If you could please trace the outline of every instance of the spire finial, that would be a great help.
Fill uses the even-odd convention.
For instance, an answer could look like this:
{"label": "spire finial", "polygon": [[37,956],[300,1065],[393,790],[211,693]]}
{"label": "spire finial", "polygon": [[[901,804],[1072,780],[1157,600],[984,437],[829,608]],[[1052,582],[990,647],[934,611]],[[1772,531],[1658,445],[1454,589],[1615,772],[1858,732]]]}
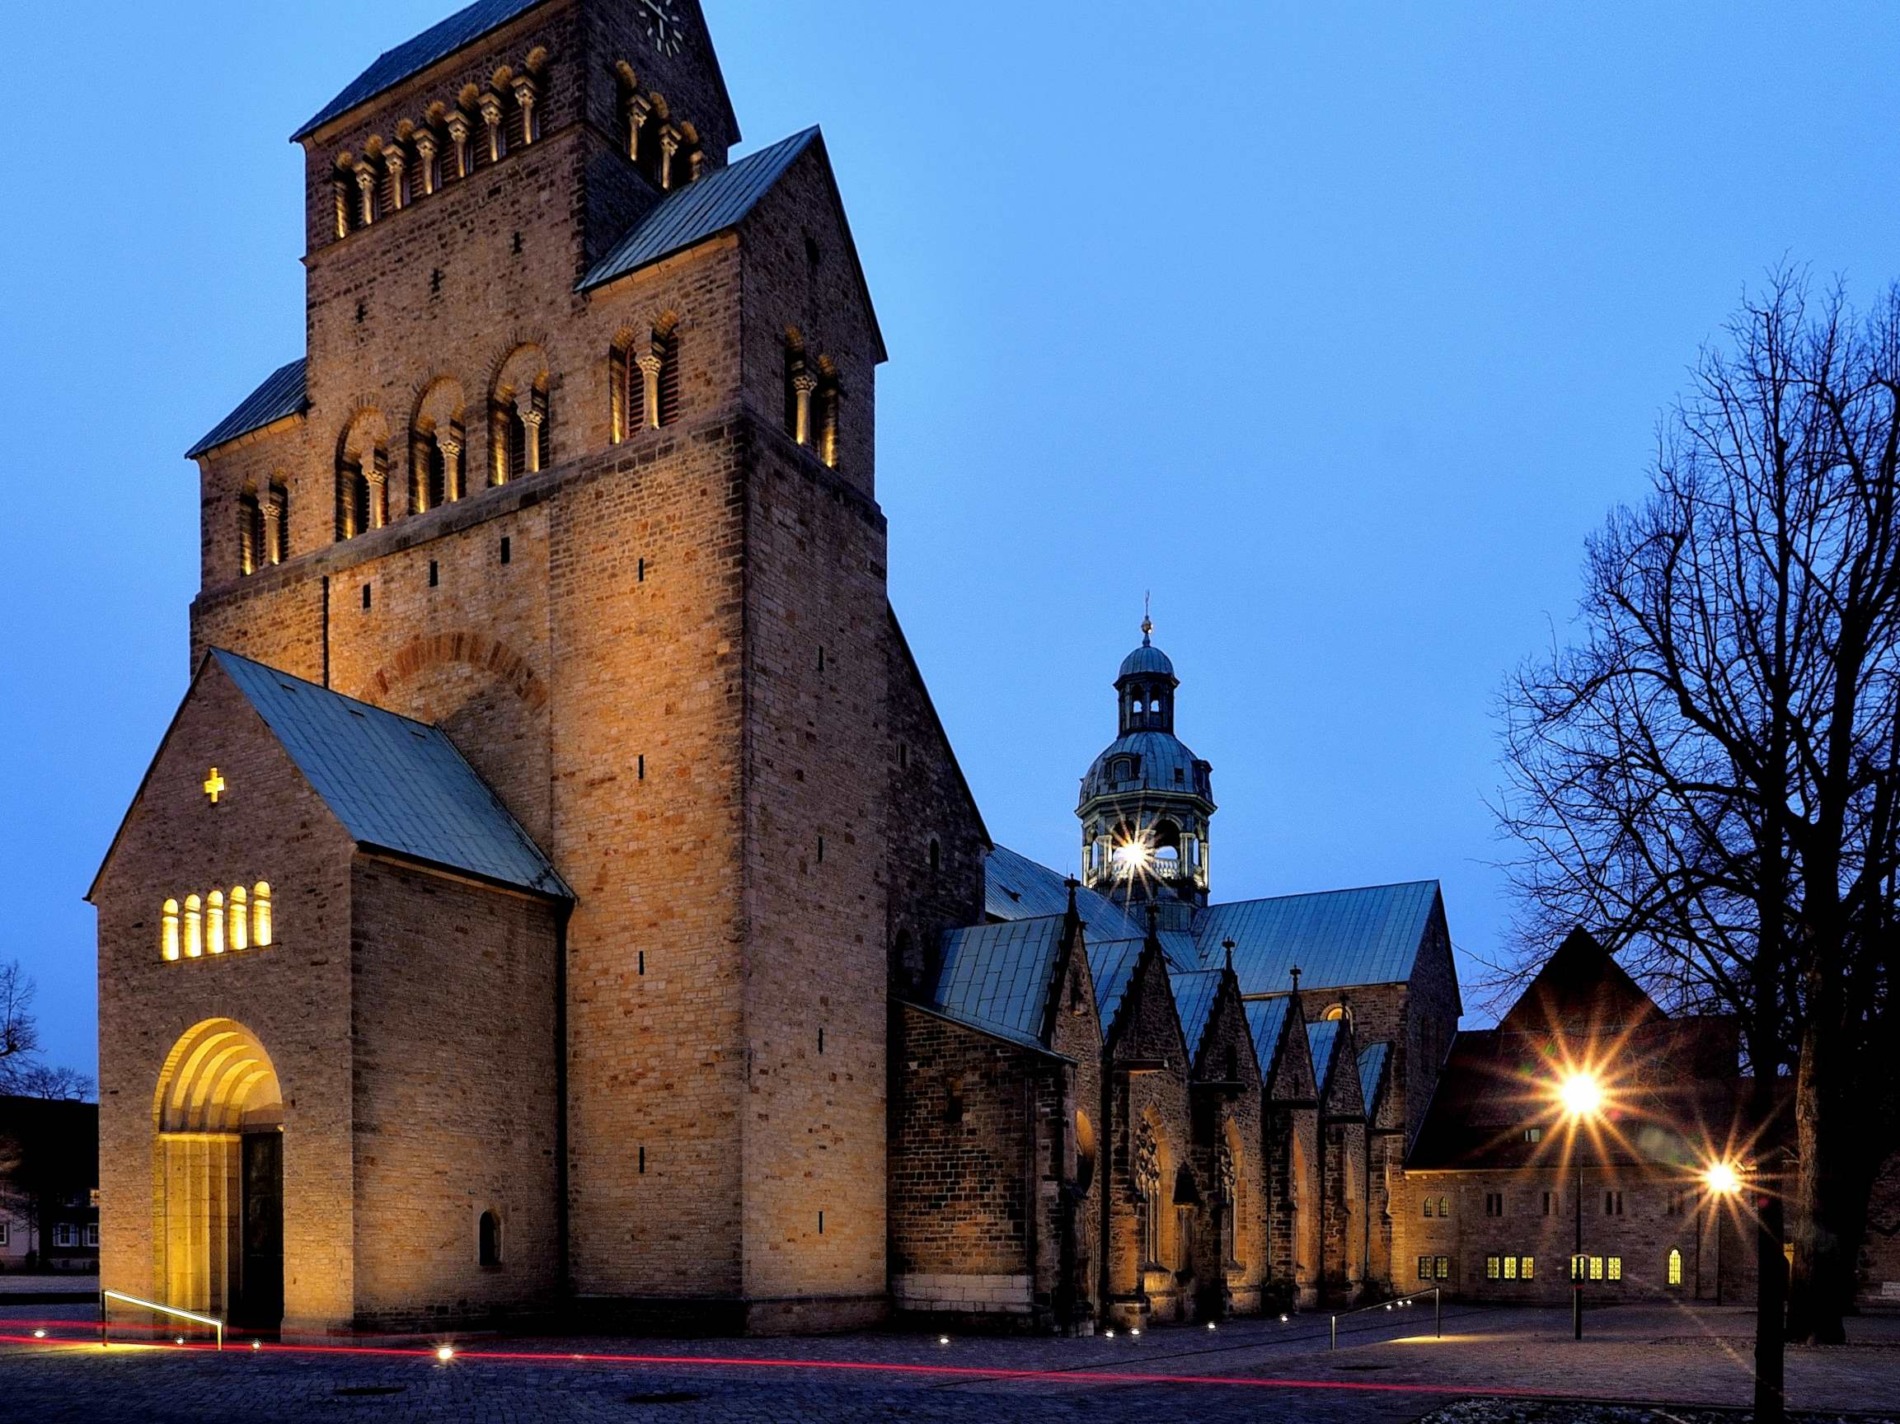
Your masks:
{"label": "spire finial", "polygon": [[1296,995],[1299,991],[1299,982],[1302,972],[1298,965],[1293,965],[1290,971],[1290,975],[1292,983],[1292,990]]}
{"label": "spire finial", "polygon": [[1232,974],[1234,969],[1233,955],[1237,943],[1230,936],[1222,942],[1225,953],[1225,968],[1227,973]]}
{"label": "spire finial", "polygon": [[1152,597],[1151,592],[1144,595],[1144,618],[1141,626],[1143,634],[1143,647],[1151,646],[1151,637],[1154,626],[1152,620],[1151,611]]}

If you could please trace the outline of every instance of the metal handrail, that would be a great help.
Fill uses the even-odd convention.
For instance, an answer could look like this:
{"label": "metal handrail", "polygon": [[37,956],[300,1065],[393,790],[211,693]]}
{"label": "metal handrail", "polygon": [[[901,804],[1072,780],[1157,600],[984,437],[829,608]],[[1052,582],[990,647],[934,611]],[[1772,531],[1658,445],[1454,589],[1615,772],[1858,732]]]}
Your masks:
{"label": "metal handrail", "polygon": [[1375,1303],[1345,1311],[1335,1312],[1330,1316],[1330,1350],[1337,1351],[1338,1322],[1343,1317],[1375,1310],[1392,1308],[1394,1304],[1420,1299],[1429,1294],[1434,1299],[1435,1311],[1435,1331],[1438,1338],[1442,1338],[1442,1287],[1435,1287],[1398,1297],[1388,1301]]}
{"label": "metal handrail", "polygon": [[109,1319],[108,1302],[115,1300],[137,1308],[148,1310],[213,1328],[216,1333],[217,1349],[221,1352],[223,1348],[225,1325],[221,1319],[171,1307],[111,1290],[101,1290],[101,1346],[108,1346]]}

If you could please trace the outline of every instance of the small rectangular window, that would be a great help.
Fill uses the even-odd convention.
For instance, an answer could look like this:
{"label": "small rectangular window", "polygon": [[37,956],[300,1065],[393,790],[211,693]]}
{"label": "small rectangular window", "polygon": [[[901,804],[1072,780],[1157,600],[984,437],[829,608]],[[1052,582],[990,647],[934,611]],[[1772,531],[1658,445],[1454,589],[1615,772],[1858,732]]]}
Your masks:
{"label": "small rectangular window", "polygon": [[644,951],[642,950],[637,952],[637,975],[644,976],[645,972],[645,960]]}
{"label": "small rectangular window", "polygon": [[430,588],[439,586],[439,565],[437,560],[431,560],[429,564],[429,575],[428,580]]}
{"label": "small rectangular window", "polygon": [[642,556],[637,563],[637,581],[644,583],[646,576],[646,561]]}
{"label": "small rectangular window", "polygon": [[825,1212],[819,1211],[817,1218],[817,1226],[818,1234],[824,1234],[825,1230]]}
{"label": "small rectangular window", "polygon": [[1529,1143],[1537,1143],[1541,1142],[1544,1130],[1540,1127],[1529,1127],[1524,1130],[1524,1140]]}
{"label": "small rectangular window", "polygon": [[1618,1256],[1612,1256],[1607,1259],[1607,1279],[1613,1282],[1620,1282],[1622,1278],[1622,1258]]}
{"label": "small rectangular window", "polygon": [[817,1038],[817,1050],[820,1055],[825,1054],[825,1042],[826,1036],[825,1029],[821,1027],[818,1031]]}
{"label": "small rectangular window", "polygon": [[1615,1216],[1623,1215],[1623,1193],[1619,1190],[1607,1190],[1604,1196],[1604,1215]]}
{"label": "small rectangular window", "polygon": [[1593,1281],[1601,1281],[1604,1277],[1604,1257],[1589,1257],[1589,1279]]}
{"label": "small rectangular window", "polygon": [[1558,1208],[1558,1197],[1556,1193],[1545,1191],[1542,1195],[1542,1215],[1549,1216],[1554,1214]]}
{"label": "small rectangular window", "polygon": [[637,1170],[639,1174],[645,1174],[647,1169],[647,1154],[646,1149],[643,1145],[638,1148]]}
{"label": "small rectangular window", "polygon": [[1503,1279],[1508,1280],[1518,1280],[1518,1269],[1519,1259],[1513,1256],[1505,1256],[1503,1260]]}
{"label": "small rectangular window", "polygon": [[10,1222],[0,1218],[0,1246],[5,1246],[9,1244],[10,1238]]}
{"label": "small rectangular window", "polygon": [[1435,1269],[1435,1279],[1441,1281],[1450,1279],[1450,1264],[1448,1256],[1437,1256],[1434,1261]]}
{"label": "small rectangular window", "polygon": [[362,609],[369,610],[372,606],[372,585],[367,583],[362,586],[361,595]]}
{"label": "small rectangular window", "polygon": [[637,780],[644,781],[645,777],[645,758],[643,753],[637,756]]}
{"label": "small rectangular window", "polygon": [[100,1243],[100,1229],[97,1223],[92,1223],[85,1226],[85,1246],[97,1248]]}
{"label": "small rectangular window", "polygon": [[818,863],[823,863],[825,856],[825,838],[821,834],[817,839],[816,858]]}
{"label": "small rectangular window", "polygon": [[499,561],[503,565],[511,564],[511,537],[503,536],[500,541]]}
{"label": "small rectangular window", "polygon": [[1488,1255],[1485,1259],[1485,1269],[1486,1279],[1495,1281],[1502,1278],[1502,1258],[1496,1255]]}
{"label": "small rectangular window", "polygon": [[1534,1257],[1527,1256],[1520,1259],[1520,1279],[1528,1281],[1534,1279],[1534,1268],[1535,1262]]}
{"label": "small rectangular window", "polygon": [[1417,1280],[1428,1281],[1433,1279],[1433,1256],[1418,1256],[1417,1261]]}
{"label": "small rectangular window", "polygon": [[69,1248],[77,1245],[77,1233],[75,1227],[68,1223],[60,1223],[55,1228],[55,1244],[59,1247]]}

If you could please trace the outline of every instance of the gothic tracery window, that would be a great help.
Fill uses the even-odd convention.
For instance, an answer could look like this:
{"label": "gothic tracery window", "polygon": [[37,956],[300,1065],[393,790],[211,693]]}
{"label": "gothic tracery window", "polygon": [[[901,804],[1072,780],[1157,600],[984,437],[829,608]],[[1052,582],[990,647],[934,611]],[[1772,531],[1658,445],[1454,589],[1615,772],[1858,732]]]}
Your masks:
{"label": "gothic tracery window", "polygon": [[1139,1211],[1140,1264],[1143,1269],[1158,1269],[1161,1264],[1162,1187],[1158,1145],[1152,1125],[1144,1118],[1138,1125],[1131,1155],[1131,1174]]}

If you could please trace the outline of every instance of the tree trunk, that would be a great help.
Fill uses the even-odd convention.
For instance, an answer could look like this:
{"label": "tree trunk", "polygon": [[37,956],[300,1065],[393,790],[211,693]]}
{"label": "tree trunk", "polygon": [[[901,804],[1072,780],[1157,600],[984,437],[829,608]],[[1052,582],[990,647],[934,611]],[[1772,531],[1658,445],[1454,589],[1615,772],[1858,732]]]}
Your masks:
{"label": "tree trunk", "polygon": [[1852,1179],[1841,1140],[1840,1085],[1840,1048],[1846,1029],[1839,1006],[1840,988],[1825,981],[1835,977],[1821,973],[1810,978],[1813,991],[1797,1069],[1795,1101],[1797,1156],[1792,1237],[1795,1251],[1788,1320],[1788,1337],[1796,1343],[1844,1344],[1844,1316],[1852,1301],[1854,1272],[1850,1205],[1845,1201]]}

